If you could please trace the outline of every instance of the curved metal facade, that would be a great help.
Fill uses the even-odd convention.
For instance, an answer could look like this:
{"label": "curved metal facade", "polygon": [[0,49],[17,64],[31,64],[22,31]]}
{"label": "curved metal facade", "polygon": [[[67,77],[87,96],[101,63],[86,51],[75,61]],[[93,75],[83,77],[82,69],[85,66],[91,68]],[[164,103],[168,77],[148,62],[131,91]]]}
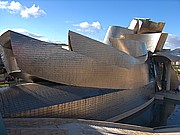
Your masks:
{"label": "curved metal facade", "polygon": [[110,38],[111,45],[115,48],[116,48],[121,51],[127,53],[127,54],[132,56],[136,58],[142,56],[146,56],[147,54],[146,46],[144,42],[134,41],[136,40],[131,40],[116,38]]}
{"label": "curved metal facade", "polygon": [[[115,49],[112,47],[104,45],[103,44],[78,34],[70,34],[71,44],[72,47],[75,51],[70,51],[63,49],[60,47],[48,44],[44,45],[43,41],[39,41],[31,38],[14,32],[9,31],[3,35],[2,34],[2,38],[8,36],[10,37],[11,47],[10,51],[11,51],[14,57],[11,58],[15,61],[19,70],[26,74],[54,82],[69,85],[88,87],[106,88],[110,88],[117,89],[121,88],[125,89],[139,87],[148,84],[148,68],[146,63],[141,63],[135,58]],[[16,69],[11,69],[10,73],[18,71]],[[141,71],[142,75],[138,75]],[[82,46],[87,48],[80,48]],[[8,59],[10,55],[7,54]],[[77,51],[75,47],[78,47]],[[5,50],[7,48],[4,46]]]}
{"label": "curved metal facade", "polygon": [[[45,42],[11,31],[6,31],[0,38],[0,42],[3,51],[2,58],[6,69],[8,73],[14,76],[25,79],[26,81],[33,82],[44,81],[44,83],[35,83],[19,85],[0,91],[0,111],[3,117],[60,117],[83,118],[105,120],[130,110],[146,102],[155,91],[155,82],[160,86],[159,88],[166,90],[177,88],[177,77],[170,65],[171,59],[176,60],[180,58],[161,52],[167,36],[167,33],[161,33],[165,23],[157,23],[153,22],[148,19],[134,19],[129,28],[130,29],[117,26],[110,26],[107,32],[103,43],[77,33],[69,31],[68,36],[68,44],[69,50],[63,49],[61,45]],[[140,25],[140,20],[143,23]]]}
{"label": "curved metal facade", "polygon": [[121,35],[121,39],[126,39],[138,41],[143,42],[146,44],[147,50],[153,52],[157,51],[161,51],[163,47],[166,40],[168,34],[166,33],[151,33],[147,34],[125,34]]}
{"label": "curved metal facade", "polygon": [[106,44],[110,45],[110,43],[109,39],[112,38],[118,38],[121,36],[119,35],[126,34],[134,34],[134,31],[123,27],[117,26],[109,26],[108,30],[107,31],[106,35],[103,42]]}
{"label": "curved metal facade", "polygon": [[138,34],[153,33],[157,33],[162,32],[163,28],[164,28],[165,24],[164,22],[154,22],[149,20],[151,19],[147,18],[134,18],[131,22],[128,28],[129,29],[134,30],[134,34]]}
{"label": "curved metal facade", "polygon": [[[149,95],[153,93],[152,89],[154,89],[154,83],[151,83],[140,88],[128,90],[117,90],[84,88],[80,87],[66,86],[50,83],[46,84],[28,83],[30,84],[14,86],[8,89],[3,90],[3,93],[0,93],[0,110],[3,117],[44,117],[51,117],[74,118],[81,118],[101,120],[106,120],[110,118],[130,110],[146,102],[150,99]],[[135,95],[131,93],[136,93],[136,97]]]}

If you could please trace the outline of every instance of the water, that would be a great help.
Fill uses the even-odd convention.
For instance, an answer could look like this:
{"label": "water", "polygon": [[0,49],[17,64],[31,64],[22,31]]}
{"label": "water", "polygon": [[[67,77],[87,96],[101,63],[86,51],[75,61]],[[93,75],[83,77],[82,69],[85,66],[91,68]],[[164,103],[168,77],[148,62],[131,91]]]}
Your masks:
{"label": "water", "polygon": [[123,123],[136,125],[148,127],[153,127],[170,126],[180,126],[180,102],[175,101],[166,99],[162,101],[156,100],[149,106],[143,110],[135,114],[134,115],[127,118],[119,121],[119,122]]}
{"label": "water", "polygon": [[7,135],[7,133],[4,125],[3,120],[1,116],[1,113],[0,115],[0,135]]}

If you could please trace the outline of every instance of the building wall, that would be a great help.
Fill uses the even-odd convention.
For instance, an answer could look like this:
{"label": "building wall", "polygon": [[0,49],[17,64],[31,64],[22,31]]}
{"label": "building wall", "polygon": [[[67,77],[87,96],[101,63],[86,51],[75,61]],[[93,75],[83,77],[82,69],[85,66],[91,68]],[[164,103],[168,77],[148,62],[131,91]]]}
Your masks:
{"label": "building wall", "polygon": [[[27,80],[26,78],[34,79],[34,75],[35,77],[54,82],[74,86],[90,87],[99,88],[122,89],[131,89],[140,87],[145,85],[149,83],[149,74],[147,64],[143,62],[141,63],[136,59],[114,48],[80,35],[78,34],[73,34],[72,43],[86,43],[81,45],[87,47],[83,49],[85,53],[85,55],[82,50],[80,54],[79,52],[65,50],[60,47],[37,40],[31,38],[14,32],[7,32],[7,37],[10,36],[11,53],[13,53],[12,58],[15,63],[17,62],[17,66],[15,65],[12,67],[18,67],[26,77],[23,77]],[[18,69],[16,68],[9,71],[14,73]],[[8,59],[11,55],[7,53],[7,57]],[[6,46],[2,46],[6,50]],[[10,66],[6,68],[11,69]],[[3,36],[6,38],[6,35]],[[96,48],[100,47],[100,49]]]}
{"label": "building wall", "polygon": [[105,120],[125,112],[134,108],[148,101],[154,92],[154,84],[152,81],[152,83],[137,89],[122,90],[122,91],[115,92],[108,94],[97,96],[80,100],[78,100],[71,102],[44,107],[23,112],[13,114],[4,116],[5,117],[51,117],[72,118],[83,118],[88,119]]}

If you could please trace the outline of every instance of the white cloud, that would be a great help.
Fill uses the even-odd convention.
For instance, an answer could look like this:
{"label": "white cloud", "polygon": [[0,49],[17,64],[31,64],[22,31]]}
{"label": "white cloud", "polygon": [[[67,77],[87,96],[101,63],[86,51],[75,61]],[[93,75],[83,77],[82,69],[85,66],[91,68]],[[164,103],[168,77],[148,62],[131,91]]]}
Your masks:
{"label": "white cloud", "polygon": [[91,34],[98,33],[102,28],[101,24],[97,21],[95,22],[94,22],[91,24],[87,22],[83,22],[79,24],[74,24],[72,25],[79,28],[75,29],[80,32],[87,33]]}
{"label": "white cloud", "polygon": [[18,28],[14,29],[15,28],[12,29],[8,28],[10,29],[5,29],[0,32],[0,36],[1,35],[8,30],[9,30],[20,33],[27,36],[37,39],[42,41],[49,42],[53,43],[62,44],[62,42],[57,40],[52,40],[47,38],[40,34],[36,33],[30,32],[27,30],[22,28]]}
{"label": "white cloud", "polygon": [[98,22],[93,22],[92,25],[93,27],[99,29],[100,31],[101,27],[101,24],[97,21]]}
{"label": "white cloud", "polygon": [[92,27],[90,26],[92,25],[87,22],[83,22],[79,24],[74,24],[74,26],[79,26],[79,27],[84,29]]}
{"label": "white cloud", "polygon": [[30,8],[25,8],[25,10],[22,10],[20,13],[21,16],[25,18],[27,18],[31,16],[36,18],[42,15],[46,14],[43,10],[39,8],[39,6],[36,7],[35,4]]}
{"label": "white cloud", "polygon": [[0,9],[6,9],[7,7],[8,1],[0,1]]}
{"label": "white cloud", "polygon": [[11,10],[9,11],[13,13],[18,13],[20,11],[24,10],[24,7],[18,2],[12,1],[8,7],[7,5],[7,9]]}
{"label": "white cloud", "polygon": [[165,49],[169,49],[173,50],[177,48],[180,48],[180,36],[176,36],[176,35],[169,34],[166,42],[164,46]]}
{"label": "white cloud", "polygon": [[41,9],[39,8],[41,7],[34,5],[36,4],[32,5],[33,6],[29,8],[25,6],[18,2],[13,1],[10,3],[7,2],[9,1],[0,1],[0,9],[5,9],[11,13],[18,13],[24,18],[34,17],[36,18],[38,17],[46,14],[46,12]]}

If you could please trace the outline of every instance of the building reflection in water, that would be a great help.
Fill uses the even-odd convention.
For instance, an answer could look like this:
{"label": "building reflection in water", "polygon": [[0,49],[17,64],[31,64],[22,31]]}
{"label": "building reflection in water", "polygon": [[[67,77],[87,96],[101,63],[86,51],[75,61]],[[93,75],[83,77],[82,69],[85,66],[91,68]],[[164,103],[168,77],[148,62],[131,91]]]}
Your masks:
{"label": "building reflection in water", "polygon": [[150,106],[143,110],[138,113],[137,113],[132,116],[122,120],[121,120],[117,122],[123,123],[136,125],[150,127],[158,127],[163,126],[176,125],[180,125],[180,120],[179,122],[180,114],[180,102],[178,102],[170,100],[166,100],[162,101],[158,100],[154,100],[156,101],[150,105]]}

